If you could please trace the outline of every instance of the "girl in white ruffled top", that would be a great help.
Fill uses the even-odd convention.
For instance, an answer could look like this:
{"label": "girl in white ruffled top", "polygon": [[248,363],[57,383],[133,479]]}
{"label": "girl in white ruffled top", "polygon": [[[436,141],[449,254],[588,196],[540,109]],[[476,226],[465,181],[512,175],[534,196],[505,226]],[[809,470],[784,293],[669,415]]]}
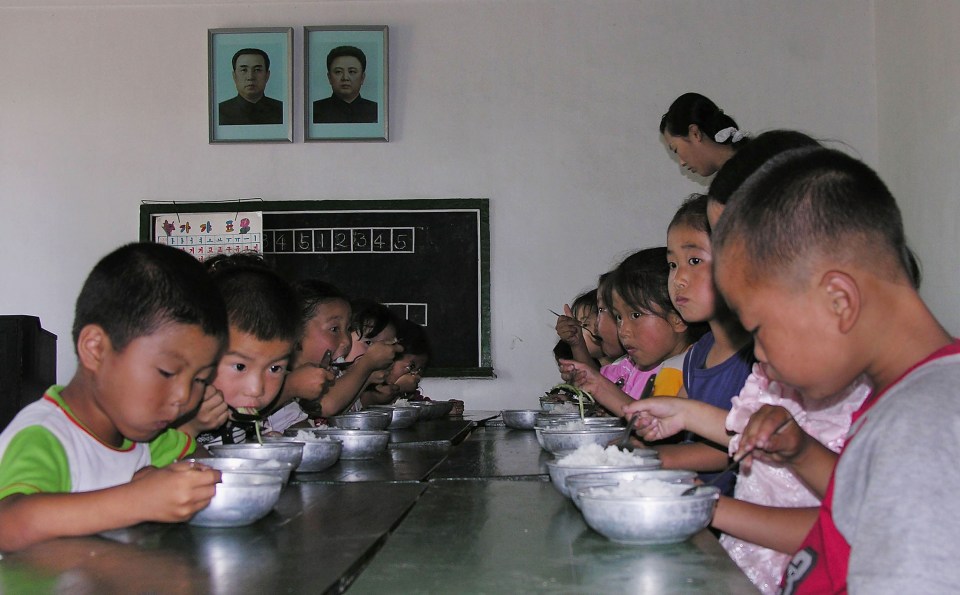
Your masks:
{"label": "girl in white ruffled top", "polygon": [[[733,398],[733,406],[726,418],[726,429],[734,434],[728,443],[731,456],[738,451],[741,434],[751,415],[764,405],[776,405],[786,408],[804,431],[835,452],[839,452],[844,443],[852,413],[856,411],[871,391],[870,385],[862,378],[838,395],[823,401],[807,401],[795,391],[776,382],[770,382],[759,364],[755,365],[739,396]],[[820,499],[787,468],[754,460],[748,473],[739,475],[734,494],[735,499],[765,506],[790,508],[819,507]],[[754,544],[726,533],[721,536],[720,542],[734,561],[763,593],[776,593],[781,578],[791,555]]]}

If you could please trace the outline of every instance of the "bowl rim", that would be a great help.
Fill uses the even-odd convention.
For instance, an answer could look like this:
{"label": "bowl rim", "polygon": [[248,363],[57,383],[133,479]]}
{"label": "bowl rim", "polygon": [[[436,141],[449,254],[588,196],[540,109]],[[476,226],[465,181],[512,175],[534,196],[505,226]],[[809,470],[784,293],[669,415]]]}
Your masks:
{"label": "bowl rim", "polygon": [[[647,470],[660,469],[655,466],[660,460],[652,457],[636,457],[640,460],[649,461],[654,461],[650,464],[633,464],[625,466],[599,465],[586,466],[578,465],[560,465],[557,460],[546,461],[547,468],[574,469],[587,469],[603,471],[611,470],[612,471],[626,471]],[[585,472],[580,475],[585,475]]]}
{"label": "bowl rim", "polygon": [[577,489],[576,491],[581,501],[612,502],[624,504],[651,502],[668,502],[673,503],[681,501],[701,502],[711,500],[718,500],[720,495],[720,487],[702,485],[697,487],[697,491],[687,496],[672,495],[668,496],[606,496],[593,494],[593,490],[607,489],[611,486],[589,486]]}

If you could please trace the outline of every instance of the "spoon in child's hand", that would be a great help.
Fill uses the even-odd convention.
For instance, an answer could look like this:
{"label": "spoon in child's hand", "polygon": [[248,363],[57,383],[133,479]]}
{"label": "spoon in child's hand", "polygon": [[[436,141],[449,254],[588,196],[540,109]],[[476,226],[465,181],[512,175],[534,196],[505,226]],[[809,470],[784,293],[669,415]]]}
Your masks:
{"label": "spoon in child's hand", "polygon": [[[580,328],[584,330],[593,337],[596,341],[600,341],[599,337],[596,336],[587,326],[583,324],[578,321],[577,323]],[[567,316],[564,314],[560,314],[548,308],[548,311],[558,317]]]}
{"label": "spoon in child's hand", "polygon": [[[699,488],[709,486],[718,482],[724,474],[736,467],[742,461],[753,453],[756,447],[752,447],[741,455],[734,458],[732,462],[724,469],[718,473],[710,481],[700,485],[696,485],[686,489],[679,495],[686,496],[694,494]],[[791,421],[795,421],[793,417],[789,417],[779,424],[770,436],[780,433]]]}

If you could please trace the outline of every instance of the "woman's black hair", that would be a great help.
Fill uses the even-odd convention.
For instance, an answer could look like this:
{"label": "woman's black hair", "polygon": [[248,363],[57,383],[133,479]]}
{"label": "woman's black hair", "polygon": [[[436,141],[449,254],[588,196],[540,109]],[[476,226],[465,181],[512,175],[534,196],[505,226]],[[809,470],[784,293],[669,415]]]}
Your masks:
{"label": "woman's black hair", "polygon": [[660,124],[660,134],[668,133],[672,136],[685,137],[689,136],[689,126],[695,124],[710,140],[719,144],[728,145],[739,147],[747,143],[748,138],[744,137],[734,143],[732,136],[721,142],[716,141],[716,136],[719,131],[729,128],[740,129],[735,120],[723,112],[712,100],[698,93],[689,92],[678,97],[670,106],[667,112],[662,116]]}

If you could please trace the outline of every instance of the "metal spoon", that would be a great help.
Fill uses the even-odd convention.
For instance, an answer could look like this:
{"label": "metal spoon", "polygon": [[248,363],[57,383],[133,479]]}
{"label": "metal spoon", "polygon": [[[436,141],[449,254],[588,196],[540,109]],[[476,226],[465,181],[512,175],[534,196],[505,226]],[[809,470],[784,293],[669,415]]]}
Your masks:
{"label": "metal spoon", "polygon": [[635,412],[628,422],[623,434],[617,443],[617,447],[621,450],[627,450],[629,447],[629,439],[633,426],[640,414],[640,412]]}
{"label": "metal spoon", "polygon": [[[596,340],[600,341],[599,337],[593,333],[593,331],[586,326],[578,321],[578,326],[589,334]],[[564,314],[560,314],[548,308],[548,311],[558,317],[567,316]]]}
{"label": "metal spoon", "polygon": [[[686,489],[679,495],[686,496],[694,494],[699,488],[709,486],[717,483],[724,474],[736,467],[739,463],[752,454],[756,447],[755,447],[734,458],[732,462],[726,468],[721,471],[710,481],[700,485],[696,485]],[[778,434],[782,430],[794,419],[790,417],[778,425],[772,435]]]}

